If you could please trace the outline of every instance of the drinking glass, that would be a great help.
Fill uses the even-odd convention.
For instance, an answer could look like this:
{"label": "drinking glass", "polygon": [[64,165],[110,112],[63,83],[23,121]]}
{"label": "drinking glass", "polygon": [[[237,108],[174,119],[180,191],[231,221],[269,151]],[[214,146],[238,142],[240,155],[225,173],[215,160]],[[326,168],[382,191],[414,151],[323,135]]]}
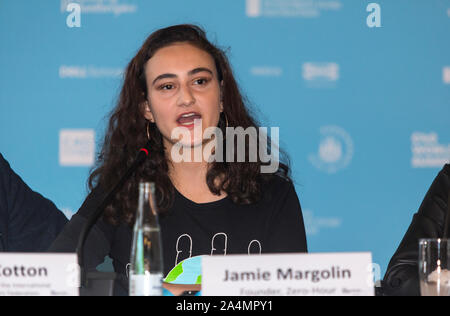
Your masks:
{"label": "drinking glass", "polygon": [[419,243],[419,266],[420,288],[422,296],[450,296],[450,239],[421,239]]}

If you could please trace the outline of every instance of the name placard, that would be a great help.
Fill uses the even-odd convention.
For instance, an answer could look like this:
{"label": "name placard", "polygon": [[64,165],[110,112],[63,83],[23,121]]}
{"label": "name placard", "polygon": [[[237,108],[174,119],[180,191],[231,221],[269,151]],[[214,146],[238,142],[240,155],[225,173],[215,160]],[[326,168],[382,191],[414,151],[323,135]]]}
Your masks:
{"label": "name placard", "polygon": [[31,254],[25,253],[0,253],[0,296],[79,296],[80,273],[76,254],[65,254],[35,253]]}
{"label": "name placard", "polygon": [[209,256],[202,258],[202,295],[209,296],[374,296],[374,283],[372,267],[372,253],[322,253],[320,254],[298,254],[246,255]]}

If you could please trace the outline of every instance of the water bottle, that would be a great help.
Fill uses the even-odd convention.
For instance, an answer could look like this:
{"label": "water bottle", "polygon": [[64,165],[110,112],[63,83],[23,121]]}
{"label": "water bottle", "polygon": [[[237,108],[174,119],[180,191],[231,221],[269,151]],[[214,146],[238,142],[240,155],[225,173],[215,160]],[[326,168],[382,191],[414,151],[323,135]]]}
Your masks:
{"label": "water bottle", "polygon": [[161,296],[163,291],[162,287],[163,273],[162,244],[155,197],[155,183],[141,182],[139,185],[139,197],[135,223],[133,233],[133,239],[130,263],[131,263],[129,277],[129,292],[130,296]]}

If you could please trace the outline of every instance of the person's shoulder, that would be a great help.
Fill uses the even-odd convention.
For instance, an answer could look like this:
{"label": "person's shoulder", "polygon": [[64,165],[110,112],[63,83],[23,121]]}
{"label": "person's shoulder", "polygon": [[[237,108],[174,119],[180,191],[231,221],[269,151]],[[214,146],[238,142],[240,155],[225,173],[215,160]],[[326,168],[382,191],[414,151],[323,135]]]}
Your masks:
{"label": "person's shoulder", "polygon": [[266,198],[271,200],[276,199],[283,199],[287,195],[292,193],[295,189],[294,184],[291,178],[281,173],[275,173],[265,176],[263,183],[263,188],[262,190],[263,194]]}
{"label": "person's shoulder", "polygon": [[5,193],[8,192],[11,187],[12,183],[20,183],[21,179],[14,171],[9,163],[4,156],[0,152],[0,187],[5,190],[0,191]]}
{"label": "person's shoulder", "polygon": [[443,169],[443,172],[447,174],[449,177],[450,175],[450,164],[446,164]]}
{"label": "person's shoulder", "polygon": [[292,179],[286,175],[282,173],[271,173],[273,174],[268,174],[265,176],[266,182],[267,183],[271,186],[276,187],[281,187],[279,186],[285,187],[291,185],[292,185]]}
{"label": "person's shoulder", "polygon": [[447,211],[446,204],[442,203],[442,201],[447,201],[448,193],[450,189],[450,165],[447,163],[435,178],[428,190],[428,191],[419,209],[419,214],[427,213],[427,217],[436,218],[438,222],[444,218],[441,215]]}
{"label": "person's shoulder", "polygon": [[3,157],[2,153],[0,153],[0,170],[4,171],[5,170],[10,169],[10,166],[7,160]]}
{"label": "person's shoulder", "polygon": [[447,193],[450,188],[450,164],[446,164],[443,168],[439,173],[434,182],[435,182],[435,186],[440,186],[444,187],[444,190],[446,187],[446,191]]}
{"label": "person's shoulder", "polygon": [[105,198],[107,194],[107,193],[102,185],[98,184],[97,185],[90,189],[85,199],[77,213],[79,215],[80,215],[85,218],[88,218],[91,214],[93,212],[97,209]]}

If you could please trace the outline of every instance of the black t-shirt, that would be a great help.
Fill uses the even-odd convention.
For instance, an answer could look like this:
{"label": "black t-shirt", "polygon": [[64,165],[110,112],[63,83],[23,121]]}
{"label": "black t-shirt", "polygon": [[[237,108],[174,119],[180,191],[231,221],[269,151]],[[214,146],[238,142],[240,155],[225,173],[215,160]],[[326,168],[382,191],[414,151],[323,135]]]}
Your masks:
{"label": "black t-shirt", "polygon": [[[161,229],[163,252],[164,270],[165,276],[177,264],[185,259],[199,255],[224,254],[246,254],[307,252],[306,234],[300,205],[293,183],[279,176],[274,176],[263,188],[263,194],[259,202],[249,205],[237,205],[228,197],[214,202],[198,204],[186,198],[175,189],[175,198],[172,208],[159,218]],[[115,271],[126,276],[126,267],[129,262],[132,242],[132,228],[125,224],[111,226],[100,219],[86,241],[85,258],[87,267],[92,269],[102,262],[108,254],[112,258]],[[75,250],[78,236],[87,217],[101,201],[94,189],[78,212],[72,219],[50,249],[51,251],[66,252]],[[123,290],[115,293],[127,294],[128,285],[126,281],[121,285]]]}

